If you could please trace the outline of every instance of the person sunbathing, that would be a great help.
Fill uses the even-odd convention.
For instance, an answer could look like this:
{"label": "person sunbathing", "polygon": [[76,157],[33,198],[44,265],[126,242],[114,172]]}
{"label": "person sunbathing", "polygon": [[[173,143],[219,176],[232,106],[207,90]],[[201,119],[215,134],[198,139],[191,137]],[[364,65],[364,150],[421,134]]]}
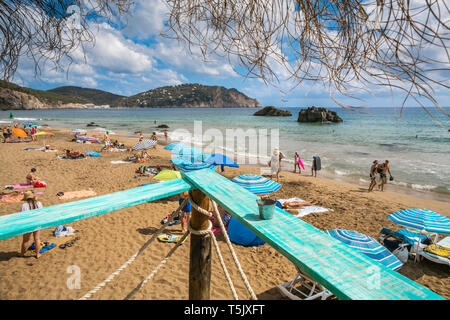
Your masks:
{"label": "person sunbathing", "polygon": [[297,209],[302,208],[305,206],[311,206],[315,205],[314,203],[307,201],[292,201],[288,202],[285,202],[281,203],[282,208],[287,209]]}
{"label": "person sunbathing", "polygon": [[85,155],[81,153],[77,152],[73,152],[69,149],[66,149],[65,152],[64,156],[68,159],[74,159],[85,158]]}

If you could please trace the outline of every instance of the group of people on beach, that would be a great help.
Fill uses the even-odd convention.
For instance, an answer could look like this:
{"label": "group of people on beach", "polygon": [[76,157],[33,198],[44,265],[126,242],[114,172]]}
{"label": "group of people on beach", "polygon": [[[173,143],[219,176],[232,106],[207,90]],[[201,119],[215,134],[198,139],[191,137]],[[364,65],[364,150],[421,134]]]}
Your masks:
{"label": "group of people on beach", "polygon": [[[32,141],[36,141],[38,137],[34,135],[39,132],[38,131],[37,127],[32,125],[23,125],[23,130],[31,140]],[[10,126],[4,126],[2,129],[3,139],[3,143],[4,143],[8,142],[6,141],[11,138],[13,134],[12,129],[14,129],[14,128],[18,129],[19,127],[19,123],[15,123],[14,122],[13,127],[11,130]],[[19,141],[22,137],[18,137]]]}
{"label": "group of people on beach", "polygon": [[387,182],[387,173],[389,173],[390,178],[390,181],[394,180],[394,178],[391,173],[390,170],[389,164],[389,160],[385,160],[385,162],[383,163],[379,163],[378,160],[374,160],[371,167],[370,168],[370,172],[369,176],[371,181],[367,192],[371,192],[377,184],[377,178],[379,177],[380,182],[379,180],[378,188],[380,191],[384,191],[384,186]]}
{"label": "group of people on beach", "polygon": [[[277,148],[275,148],[271,157],[271,159],[268,164],[271,168],[271,175],[276,177],[278,183],[279,180],[279,173],[281,170],[281,160],[286,156]],[[321,171],[321,161],[319,156],[314,155],[313,158],[311,168],[311,176],[317,177],[317,171]],[[297,168],[300,175],[302,171],[303,162],[302,164],[299,153],[295,151],[294,156],[294,173],[297,173]]]}

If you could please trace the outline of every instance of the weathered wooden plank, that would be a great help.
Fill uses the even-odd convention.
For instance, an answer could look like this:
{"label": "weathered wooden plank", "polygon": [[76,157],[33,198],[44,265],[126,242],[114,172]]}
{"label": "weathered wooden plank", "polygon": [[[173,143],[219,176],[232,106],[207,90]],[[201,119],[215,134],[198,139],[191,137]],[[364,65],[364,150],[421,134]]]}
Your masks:
{"label": "weathered wooden plank", "polygon": [[193,187],[183,178],[152,184],[132,189],[73,202],[66,203],[29,211],[0,216],[0,239],[8,238],[30,232],[59,225],[63,225],[71,222],[96,216],[147,202],[164,198],[193,189]]}
{"label": "weathered wooden plank", "polygon": [[314,227],[284,211],[277,208],[272,220],[260,220],[256,201],[258,197],[248,191],[211,170],[206,169],[185,173],[185,178],[235,217],[311,277],[324,286],[340,299],[372,299],[376,300],[395,299],[444,299],[437,294],[351,248]]}

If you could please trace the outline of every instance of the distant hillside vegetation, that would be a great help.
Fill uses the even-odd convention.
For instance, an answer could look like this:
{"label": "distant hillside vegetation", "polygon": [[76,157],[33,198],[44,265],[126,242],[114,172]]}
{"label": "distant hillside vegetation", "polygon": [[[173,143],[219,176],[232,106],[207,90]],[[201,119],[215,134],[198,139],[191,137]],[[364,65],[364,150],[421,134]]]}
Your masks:
{"label": "distant hillside vegetation", "polygon": [[197,84],[187,84],[162,87],[147,91],[133,96],[127,97],[96,89],[92,89],[73,86],[65,86],[45,91],[26,88],[0,79],[0,110],[24,110],[62,108],[80,108],[84,109],[95,108],[122,107],[137,108],[153,108],[176,107],[195,108],[202,107],[225,108],[251,107],[258,108],[262,107],[258,101],[249,97],[233,88],[229,89],[219,86],[208,86]]}
{"label": "distant hillside vegetation", "polygon": [[228,89],[218,86],[208,86],[197,84],[184,84],[182,85],[161,87],[135,95],[121,101],[121,106],[128,107],[145,107],[149,108],[168,107],[215,107],[219,108],[236,107],[261,107],[261,104],[255,99],[250,98],[244,94],[235,89]]}
{"label": "distant hillside vegetation", "polygon": [[41,102],[53,105],[56,105],[70,103],[81,103],[83,102],[74,97],[59,94],[54,92],[31,89],[26,87],[22,87],[18,85],[4,80],[0,80],[0,88],[7,89],[11,90],[24,93],[38,98]]}
{"label": "distant hillside vegetation", "polygon": [[75,99],[83,103],[92,103],[96,105],[105,105],[116,106],[121,99],[125,97],[118,95],[112,93],[96,89],[92,89],[73,86],[64,86],[53,89],[47,91],[47,92],[53,93]]}

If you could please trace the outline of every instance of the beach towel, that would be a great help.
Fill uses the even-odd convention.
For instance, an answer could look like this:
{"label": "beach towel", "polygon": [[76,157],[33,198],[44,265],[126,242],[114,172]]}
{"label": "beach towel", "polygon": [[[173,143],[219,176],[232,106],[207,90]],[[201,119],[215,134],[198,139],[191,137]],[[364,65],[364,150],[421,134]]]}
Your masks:
{"label": "beach towel", "polygon": [[319,156],[316,156],[315,161],[316,165],[315,168],[317,171],[321,170],[321,160]]}
{"label": "beach towel", "polygon": [[35,183],[33,187],[38,188],[46,187],[46,183],[42,181],[39,181]]}
{"label": "beach towel", "polygon": [[61,237],[71,236],[75,231],[72,227],[68,226],[69,227],[62,226],[64,225],[59,225],[58,228],[57,226],[53,232],[54,236],[58,238]]}
{"label": "beach towel", "polygon": [[76,198],[85,197],[96,196],[97,194],[96,192],[90,189],[88,190],[84,190],[68,192],[64,192],[64,194],[60,196],[57,197],[62,200],[66,200]]}
{"label": "beach towel", "polygon": [[111,161],[111,164],[119,164],[130,163],[134,163],[131,161],[124,161],[121,160],[117,161]]}
{"label": "beach towel", "polygon": [[9,189],[13,190],[18,189],[31,188],[35,187],[33,185],[25,184],[16,184],[14,185],[7,185],[6,184],[5,189]]}
{"label": "beach towel", "polygon": [[[308,215],[312,213],[320,213],[330,211],[332,211],[332,209],[325,208],[313,205],[314,206],[306,206],[302,208],[294,209],[296,208],[289,209],[285,209],[280,206],[279,207],[288,212],[295,215],[297,217],[302,217]],[[303,202],[304,200],[297,198],[292,198],[288,199],[280,199],[276,202],[280,202],[280,205],[286,202]]]}
{"label": "beach towel", "polygon": [[99,153],[92,151],[88,151],[83,153],[92,157],[101,157],[100,153]]}
{"label": "beach towel", "polygon": [[424,249],[424,251],[431,253],[438,256],[444,257],[450,259],[450,248],[447,248],[443,246],[436,244],[431,244]]}
{"label": "beach towel", "polygon": [[43,150],[46,148],[44,147],[31,147],[27,148],[22,149],[28,151],[31,150]]}
{"label": "beach towel", "polygon": [[[57,245],[54,243],[45,242],[41,242],[40,245],[40,249],[39,253],[43,253],[52,249]],[[33,243],[28,249],[28,251],[30,251],[34,254],[36,253],[35,248],[35,244],[33,241]]]}
{"label": "beach towel", "polygon": [[14,193],[6,195],[1,195],[0,198],[0,204],[14,203],[18,203],[22,201],[23,199],[23,192],[17,192],[19,193]]}

